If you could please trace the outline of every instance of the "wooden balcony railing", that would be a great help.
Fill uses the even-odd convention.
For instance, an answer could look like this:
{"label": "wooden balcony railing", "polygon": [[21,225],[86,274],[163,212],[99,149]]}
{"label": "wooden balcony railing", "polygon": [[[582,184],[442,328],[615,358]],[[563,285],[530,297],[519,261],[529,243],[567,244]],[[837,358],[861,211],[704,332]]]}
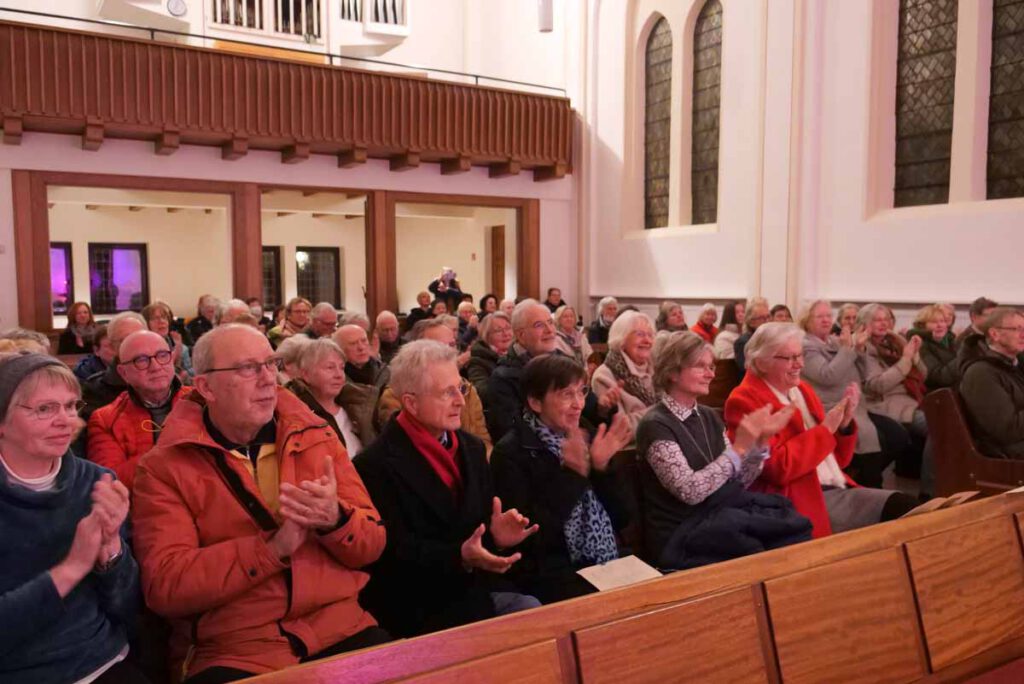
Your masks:
{"label": "wooden balcony railing", "polygon": [[422,162],[440,162],[442,174],[468,171],[471,165],[488,166],[492,176],[511,175],[530,168],[537,180],[560,178],[571,169],[573,115],[568,99],[394,75],[227,53],[200,48],[147,42],[120,37],[0,21],[0,115],[6,144],[18,144],[23,130],[81,134],[84,148],[98,149],[106,137],[154,140],[156,153],[170,154],[181,144],[219,145],[225,158],[238,159],[250,149],[281,150],[283,163],[301,162],[312,153],[337,155],[340,167],[358,164],[370,157],[389,159],[393,171],[417,166]]}

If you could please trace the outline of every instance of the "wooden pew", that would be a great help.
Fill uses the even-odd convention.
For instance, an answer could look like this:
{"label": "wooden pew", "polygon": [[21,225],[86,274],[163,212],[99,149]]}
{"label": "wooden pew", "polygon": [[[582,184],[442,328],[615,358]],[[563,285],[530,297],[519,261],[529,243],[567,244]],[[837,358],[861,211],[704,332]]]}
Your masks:
{"label": "wooden pew", "polygon": [[[258,681],[281,683],[341,681],[368,684],[433,673],[437,681],[491,681],[444,677],[440,673],[476,671],[487,658],[504,654],[524,670],[534,659],[515,651],[543,642],[555,642],[565,681],[600,682],[615,678],[623,682],[735,679],[774,682],[848,681],[960,681],[1024,658],[1024,561],[1019,536],[1024,517],[1024,495],[1005,495],[660,578],[636,585],[264,675]],[[702,651],[699,659],[686,656],[691,646]]]}
{"label": "wooden pew", "polygon": [[1017,460],[988,458],[979,452],[973,440],[960,397],[953,389],[940,389],[925,395],[924,406],[933,447],[935,463],[936,495],[947,496],[964,490],[979,490],[985,495],[997,494],[1024,485],[1024,461]]}

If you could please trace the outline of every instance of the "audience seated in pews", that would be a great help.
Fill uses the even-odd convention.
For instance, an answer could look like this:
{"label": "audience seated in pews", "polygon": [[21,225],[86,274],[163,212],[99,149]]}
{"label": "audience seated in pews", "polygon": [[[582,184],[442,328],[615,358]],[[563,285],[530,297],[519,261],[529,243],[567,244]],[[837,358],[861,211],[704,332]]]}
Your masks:
{"label": "audience seated in pews", "polygon": [[414,325],[421,320],[427,319],[432,317],[431,307],[432,301],[430,292],[422,291],[417,296],[417,307],[412,309],[407,316],[405,322],[407,330],[411,330]]}
{"label": "audience seated in pews", "polygon": [[121,344],[117,371],[128,387],[113,402],[94,411],[88,421],[88,444],[87,455],[90,460],[115,472],[119,480],[131,491],[133,485],[136,468],[141,457],[153,448],[158,441],[173,406],[190,392],[174,374],[173,355],[163,337],[151,331],[137,331],[127,336]]}
{"label": "audience seated in pews", "polygon": [[373,335],[377,345],[378,356],[383,363],[388,364],[404,343],[399,334],[399,320],[392,312],[386,310],[380,312],[376,318]]}
{"label": "audience seated in pews", "polygon": [[526,404],[523,419],[496,444],[491,460],[496,493],[506,505],[514,508],[539,526],[539,532],[519,546],[522,557],[508,573],[522,590],[548,603],[594,592],[595,588],[575,573],[581,568],[614,560],[620,556],[615,535],[629,524],[629,510],[621,482],[607,471],[612,457],[633,439],[626,417],[619,413],[608,427],[601,425],[591,439],[580,429],[579,422],[588,390],[585,368],[570,357],[550,353],[531,359],[524,369],[522,383]]}
{"label": "audience seated in pews", "polygon": [[681,305],[673,301],[663,301],[659,307],[659,312],[655,322],[655,330],[672,332],[679,331],[684,331],[688,329],[685,319],[685,314]]}
{"label": "audience seated in pews", "polygon": [[[830,302],[820,299],[810,304],[801,316],[800,325],[807,334],[803,340],[804,365],[802,377],[820,399],[826,412],[843,400],[847,387],[852,383],[861,386],[863,365],[858,360],[866,349],[867,331],[854,332],[852,326],[845,326],[838,335],[831,334],[832,315]],[[906,431],[899,423],[884,415],[869,413],[866,402],[862,401],[855,406],[854,417],[858,428],[856,445],[850,465],[845,470],[854,480],[867,487],[882,488],[883,472],[907,447],[909,439]]]}
{"label": "audience seated in pews", "polygon": [[181,380],[190,383],[194,373],[191,362],[191,354],[180,333],[172,329],[171,325],[174,320],[173,312],[165,302],[156,301],[142,308],[141,314],[146,322],[148,329],[164,339],[172,353],[172,360],[174,368]]}
{"label": "audience seated in pews", "polygon": [[93,352],[78,360],[73,370],[74,374],[82,383],[92,375],[103,372],[114,360],[114,353],[108,333],[108,325],[98,325],[93,336]]}
{"label": "audience seated in pews", "polygon": [[1021,363],[1021,355],[1024,351],[1024,315],[1016,308],[999,306],[992,309],[987,317],[979,326],[980,332],[969,335],[962,341],[959,359],[960,382],[959,389],[978,449],[985,455],[996,458],[1024,459],[1024,374]]}
{"label": "audience seated in pews", "polygon": [[746,306],[745,302],[739,300],[726,303],[723,309],[720,329],[713,342],[715,358],[724,360],[735,359],[735,343],[742,331],[745,321]]}
{"label": "audience seated in pews", "polygon": [[[482,401],[479,393],[473,385],[469,383],[465,396],[465,402],[460,414],[461,429],[484,442],[486,457],[490,457],[493,444],[487,429]],[[454,334],[449,326],[438,318],[418,322],[411,332],[411,341],[422,339],[433,340],[457,350]],[[375,411],[375,428],[378,432],[383,430],[385,425],[401,408],[400,400],[391,387],[385,387],[382,392]]]}
{"label": "audience seated in pews", "polygon": [[214,319],[220,305],[220,300],[209,294],[201,295],[197,303],[197,316],[188,323],[186,328],[193,345],[207,332],[209,332],[214,326]]}
{"label": "audience seated in pews", "polygon": [[[405,345],[392,361],[391,388],[402,404],[397,418],[387,423],[379,439],[353,461],[387,526],[387,542],[380,560],[370,568],[371,580],[362,594],[368,607],[394,636],[407,637],[536,606],[537,599],[517,593],[514,585],[500,577],[521,555],[498,555],[519,545],[538,529],[513,509],[503,512],[494,492],[482,442],[460,429],[461,413],[469,385],[459,375],[455,362],[456,352],[449,346],[429,340],[418,340]],[[550,321],[550,313],[540,305]]]}
{"label": "audience seated in pews", "polygon": [[50,355],[50,340],[44,333],[17,327],[3,331],[0,335],[0,352],[27,351],[46,355]]}
{"label": "audience seated in pews", "polygon": [[133,499],[134,536],[147,606],[172,622],[171,656],[173,672],[182,672],[189,684],[229,681],[389,640],[388,636],[359,604],[358,595],[368,576],[360,569],[377,559],[384,546],[386,529],[334,431],[289,392],[275,385],[279,362],[267,340],[256,328],[237,324],[219,327],[205,335],[195,347],[196,391],[175,406],[156,448],[143,458],[137,469]]}
{"label": "audience seated in pews", "polygon": [[89,304],[85,302],[76,302],[68,308],[67,316],[68,322],[66,327],[59,337],[57,353],[61,355],[84,354],[92,353],[94,346],[94,336],[97,327]]}
{"label": "audience seated in pews", "polygon": [[463,294],[461,285],[454,270],[446,266],[441,269],[439,276],[428,285],[428,289],[434,296],[436,300],[444,302],[446,306],[445,313],[456,311],[457,307],[463,300]]}
{"label": "audience seated in pews", "polygon": [[965,338],[973,334],[982,334],[980,328],[981,324],[986,319],[993,309],[1000,305],[995,302],[985,297],[979,297],[972,302],[968,309],[970,325],[964,328],[956,337],[957,349]]}
{"label": "audience seated in pews", "polygon": [[353,418],[350,412],[339,400],[346,381],[344,366],[346,362],[342,349],[330,338],[322,337],[301,345],[295,367],[297,375],[284,386],[302,400],[313,413],[328,423],[344,446],[350,458],[361,452],[365,446],[364,439],[372,439],[373,429],[363,429]]}
{"label": "audience seated in pews", "polygon": [[920,357],[927,369],[925,380],[926,392],[947,387],[953,387],[958,383],[959,375],[957,360],[958,345],[950,327],[948,311],[939,304],[924,306],[917,314],[912,327],[908,334],[911,339],[918,336],[921,340]]}
{"label": "audience seated in pews", "polygon": [[655,336],[655,332],[650,320],[645,314],[635,311],[628,311],[619,315],[610,329],[608,340],[609,350],[602,365],[594,372],[591,382],[593,389],[600,401],[611,391],[616,389],[618,410],[626,415],[631,429],[635,430],[637,424],[648,408],[656,403],[657,399],[652,379],[653,369],[651,358]]}
{"label": "audience seated in pews", "polygon": [[[928,370],[920,358],[921,338],[915,337],[908,341],[894,332],[895,318],[891,310],[883,305],[874,303],[862,307],[858,314],[858,332],[864,330],[868,334],[865,353],[859,356],[865,401],[870,412],[886,416],[900,423],[909,435],[909,445],[895,462],[895,475],[916,479],[920,477],[927,449],[927,424],[921,405],[926,389],[924,383]],[[927,478],[922,486],[929,484]]]}
{"label": "audience seated in pews", "polygon": [[793,410],[790,406],[773,413],[768,404],[742,417],[736,429],[734,443],[730,441],[716,411],[698,405],[698,398],[707,394],[715,372],[712,346],[692,332],[676,332],[658,337],[654,358],[654,381],[663,397],[642,417],[637,432],[644,555],[662,569],[680,569],[700,566],[810,539],[811,525],[784,496],[745,491],[758,476],[769,453],[767,443],[791,418]]}
{"label": "audience seated in pews", "polygon": [[719,333],[719,329],[716,326],[718,315],[715,305],[711,303],[705,303],[702,308],[697,322],[690,330],[696,334],[709,344],[713,344],[716,337]]}
{"label": "audience seated in pews", "polygon": [[18,683],[90,681],[101,684],[134,684],[148,681],[126,658],[129,650],[127,632],[139,607],[138,567],[124,538],[130,498],[127,489],[104,468],[73,456],[68,448],[82,421],[77,417],[81,390],[72,372],[57,359],[38,353],[11,353],[0,359],[0,537],[4,542],[0,551],[0,681]]}
{"label": "audience seated in pews", "polygon": [[736,439],[739,424],[743,417],[767,404],[778,410],[790,405],[797,409],[783,429],[770,442],[770,453],[761,474],[751,487],[755,491],[783,494],[792,501],[797,511],[811,520],[815,538],[896,518],[913,508],[917,500],[898,492],[859,486],[841,470],[850,464],[857,438],[857,428],[854,417],[860,398],[860,387],[854,382],[846,388],[843,398],[826,414],[819,399],[810,385],[800,379],[804,366],[803,341],[805,333],[794,324],[772,322],[761,325],[747,345],[747,375],[726,401],[724,415],[730,438]]}
{"label": "audience seated in pews", "polygon": [[556,328],[556,347],[558,351],[573,358],[580,364],[585,366],[586,361],[592,353],[592,349],[583,332],[577,326],[577,315],[575,309],[568,305],[563,305],[552,315]]}
{"label": "audience seated in pews", "polygon": [[145,321],[140,314],[133,312],[124,312],[114,316],[108,324],[108,336],[115,356],[113,362],[102,371],[91,376],[82,384],[83,398],[85,404],[81,415],[86,422],[93,412],[112,402],[128,388],[118,370],[118,353],[123,340],[133,333],[147,329]]}
{"label": "audience seated in pews", "polygon": [[329,338],[336,331],[339,326],[339,317],[334,305],[328,302],[320,302],[311,308],[309,319],[309,325],[301,332],[312,339]]}
{"label": "audience seated in pews", "polygon": [[304,332],[309,322],[312,305],[306,298],[296,297],[289,300],[285,307],[285,317],[284,322],[268,330],[267,336],[273,348],[277,348],[283,340],[294,335]]}
{"label": "audience seated in pews", "polygon": [[844,328],[853,331],[857,329],[857,319],[860,307],[858,305],[850,303],[846,303],[840,306],[836,314],[836,318],[831,330],[831,334],[836,335],[840,335]]}
{"label": "audience seated in pews", "polygon": [[745,308],[744,331],[734,342],[734,357],[739,368],[739,379],[742,380],[747,368],[745,361],[745,346],[760,325],[771,320],[770,308],[767,300],[762,297],[754,297],[747,301]]}
{"label": "audience seated in pews", "polygon": [[551,313],[555,314],[559,308],[568,305],[562,298],[562,294],[560,289],[556,287],[550,287],[547,291],[547,295],[544,303]]}
{"label": "audience seated in pews", "polygon": [[498,311],[489,315],[481,321],[479,337],[470,348],[470,357],[465,368],[465,374],[481,396],[484,394],[488,381],[500,358],[507,354],[513,340],[511,318],[503,312]]}
{"label": "audience seated in pews", "polygon": [[619,307],[618,302],[615,297],[606,296],[600,300],[597,306],[597,316],[588,329],[587,334],[588,342],[592,344],[607,344],[610,327],[616,318],[619,312]]}

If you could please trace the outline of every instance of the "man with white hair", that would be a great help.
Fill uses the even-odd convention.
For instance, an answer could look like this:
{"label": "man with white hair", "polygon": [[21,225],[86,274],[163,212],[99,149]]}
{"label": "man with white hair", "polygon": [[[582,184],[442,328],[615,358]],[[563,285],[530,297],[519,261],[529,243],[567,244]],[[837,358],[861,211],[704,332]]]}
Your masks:
{"label": "man with white hair", "polygon": [[127,385],[118,371],[119,357],[119,350],[122,343],[130,334],[148,329],[145,319],[138,313],[129,311],[118,314],[112,318],[108,325],[108,338],[115,355],[114,360],[106,369],[91,376],[82,384],[84,408],[79,414],[86,422],[93,412],[111,403],[123,392],[127,389]]}
{"label": "man with white hair", "polygon": [[155,448],[142,458],[137,469],[133,497],[134,546],[141,567],[146,605],[172,622],[171,670],[204,681],[224,682],[270,672],[303,662],[385,642],[391,638],[359,604],[359,590],[368,580],[363,568],[381,555],[386,535],[378,512],[333,430],[276,381],[280,362],[267,340],[255,327],[235,324],[215,328],[201,339],[194,351],[195,391],[174,407]]}
{"label": "man with white hair", "polygon": [[310,313],[310,322],[308,327],[303,331],[305,335],[313,339],[332,336],[337,329],[339,317],[334,305],[328,302],[319,302],[312,309]]}
{"label": "man with white hair", "polygon": [[371,567],[371,579],[363,594],[368,606],[394,636],[409,637],[539,605],[535,598],[522,595],[500,578],[520,557],[519,552],[507,556],[500,552],[514,548],[539,529],[515,510],[503,511],[500,500],[495,496],[482,442],[461,429],[461,413],[470,384],[459,376],[454,348],[431,340],[416,340],[404,346],[392,361],[391,387],[402,404],[397,417],[387,423],[379,439],[354,460],[388,530],[387,544],[380,560]]}
{"label": "man with white hair", "polygon": [[383,363],[388,364],[404,343],[399,334],[399,322],[394,313],[384,310],[379,313],[376,319],[374,334],[378,344],[379,352],[379,357]]}
{"label": "man with white hair", "polygon": [[250,308],[248,304],[240,299],[231,299],[218,305],[214,318],[214,327],[236,322],[236,320],[245,315],[250,315]]}
{"label": "man with white hair", "polygon": [[338,403],[346,407],[355,422],[364,428],[361,436],[366,444],[376,439],[376,430],[373,426],[375,410],[380,394],[391,378],[388,366],[372,356],[372,350],[365,330],[358,325],[350,324],[338,329],[333,338],[344,353],[346,382],[338,398]]}

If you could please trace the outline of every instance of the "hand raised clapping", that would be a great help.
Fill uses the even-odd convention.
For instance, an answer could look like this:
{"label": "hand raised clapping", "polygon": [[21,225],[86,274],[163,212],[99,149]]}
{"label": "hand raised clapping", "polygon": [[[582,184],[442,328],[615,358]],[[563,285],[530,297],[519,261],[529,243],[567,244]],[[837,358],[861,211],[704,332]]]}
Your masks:
{"label": "hand raised clapping", "polygon": [[494,497],[492,503],[492,513],[490,523],[490,532],[498,548],[509,548],[517,545],[539,530],[539,526],[535,524],[531,527],[529,519],[519,513],[515,508],[502,512],[502,505],[499,497]]}
{"label": "hand raised clapping", "polygon": [[620,413],[613,417],[610,425],[599,425],[589,449],[591,466],[599,472],[605,471],[612,457],[628,445],[633,438],[633,431],[626,416]]}

